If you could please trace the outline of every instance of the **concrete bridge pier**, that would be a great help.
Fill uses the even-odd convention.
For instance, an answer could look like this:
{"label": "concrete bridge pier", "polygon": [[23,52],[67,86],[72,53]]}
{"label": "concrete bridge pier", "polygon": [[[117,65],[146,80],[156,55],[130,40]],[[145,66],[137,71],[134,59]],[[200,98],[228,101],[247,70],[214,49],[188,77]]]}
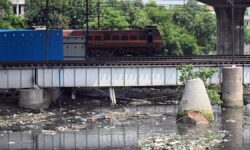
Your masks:
{"label": "concrete bridge pier", "polygon": [[[244,23],[244,14],[246,10],[246,8],[250,6],[250,0],[233,0],[235,1],[229,0],[196,0],[214,7],[217,19],[217,54],[222,55],[231,55],[233,50],[235,55],[239,55],[244,54],[244,27],[243,29]],[[232,34],[234,30],[235,36],[234,40]],[[233,14],[233,9],[234,11],[234,16],[232,16]],[[233,39],[234,41],[234,48],[233,45]],[[234,28],[233,25],[233,20],[234,22]],[[231,8],[233,7],[234,9]]]}
{"label": "concrete bridge pier", "polygon": [[42,89],[23,89],[19,91],[19,95],[18,104],[19,107],[27,108],[36,110],[37,109],[41,109],[48,108],[50,104],[51,100],[50,95],[49,93]]}
{"label": "concrete bridge pier", "polygon": [[24,89],[19,91],[19,93],[18,106],[20,107],[32,109],[41,109],[48,108],[52,102],[54,104],[58,103],[58,101],[60,97],[61,91],[60,93],[60,88],[50,88],[40,89],[36,88],[38,89]]}
{"label": "concrete bridge pier", "polygon": [[[220,7],[214,6],[215,11],[217,18],[217,45],[216,50],[217,48],[217,54],[222,55],[231,55],[232,53],[232,49],[234,50],[234,54],[237,55],[243,55],[244,53],[244,15],[246,8],[247,7],[243,7],[237,6],[234,9],[234,29],[232,26],[233,22],[232,15],[232,7],[227,7],[229,6],[224,7]],[[232,35],[232,34],[234,30],[235,35],[234,39]],[[234,41],[234,48],[232,43],[233,39]]]}
{"label": "concrete bridge pier", "polygon": [[237,107],[243,107],[243,93],[242,74],[242,67],[238,67],[232,66],[234,67],[224,67],[222,70],[222,94],[223,106],[226,107],[236,108]]}

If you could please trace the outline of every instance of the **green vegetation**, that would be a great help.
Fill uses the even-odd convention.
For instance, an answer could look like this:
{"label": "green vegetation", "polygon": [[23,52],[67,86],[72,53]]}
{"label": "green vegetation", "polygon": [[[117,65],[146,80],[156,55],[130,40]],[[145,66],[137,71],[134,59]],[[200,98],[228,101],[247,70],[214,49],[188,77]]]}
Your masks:
{"label": "green vegetation", "polygon": [[198,5],[196,1],[191,0],[184,6],[178,6],[166,9],[166,8],[161,6],[157,6],[154,1],[150,1],[142,10],[144,10],[151,21],[153,25],[156,25],[160,31],[164,41],[165,45],[164,53],[170,55],[195,55],[206,54],[210,53],[215,50],[215,16],[208,11],[206,7]]}
{"label": "green vegetation", "polygon": [[[213,112],[212,110],[199,110],[200,113],[210,122],[214,121],[214,117]],[[189,113],[188,112],[187,110],[178,110],[177,114],[177,118],[179,118],[177,120],[185,116]]]}
{"label": "green vegetation", "polygon": [[183,85],[184,86],[185,86],[188,80],[196,78],[201,78],[203,81],[205,85],[209,98],[213,104],[218,104],[218,105],[222,104],[222,100],[220,99],[219,90],[218,86],[215,86],[211,85],[211,86],[207,84],[208,79],[212,77],[215,72],[217,72],[217,69],[213,68],[205,69],[207,68],[202,68],[198,71],[194,71],[193,66],[191,65],[183,65],[178,68],[181,74],[179,80]]}
{"label": "green vegetation", "polygon": [[10,0],[0,0],[0,29],[8,29],[21,28],[25,28],[27,27],[26,20],[26,19],[19,17],[14,15],[12,9]]}
{"label": "green vegetation", "polygon": [[246,25],[244,28],[244,41],[246,44],[250,44],[250,30],[246,28]]}

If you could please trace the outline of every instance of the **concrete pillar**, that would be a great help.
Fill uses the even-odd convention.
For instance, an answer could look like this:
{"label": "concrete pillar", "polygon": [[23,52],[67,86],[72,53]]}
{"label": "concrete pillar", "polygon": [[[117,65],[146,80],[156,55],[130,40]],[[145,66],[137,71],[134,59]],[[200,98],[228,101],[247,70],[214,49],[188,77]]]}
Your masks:
{"label": "concrete pillar", "polygon": [[109,90],[110,97],[111,103],[112,106],[116,105],[116,100],[115,91],[113,87],[110,87]]}
{"label": "concrete pillar", "polygon": [[21,90],[19,91],[19,95],[18,106],[20,107],[32,109],[41,109],[48,108],[50,104],[50,99],[47,93],[42,90],[44,89],[24,89],[26,90]]}
{"label": "concrete pillar", "polygon": [[234,30],[235,34],[235,38],[234,43],[235,41],[235,45],[233,48],[232,41],[233,40],[232,33],[233,32],[232,25],[232,8],[230,7],[220,7],[215,5],[214,7],[217,18],[217,45],[216,50],[217,48],[217,54],[222,55],[231,55],[232,53],[232,49],[234,49],[235,56],[236,55],[243,55],[244,53],[244,27],[243,29],[244,23],[244,15],[246,8],[247,7],[239,6],[235,7],[235,14],[234,18],[235,25]]}
{"label": "concrete pillar", "polygon": [[200,112],[206,119],[210,121],[214,120],[213,111],[211,105],[205,86],[203,82],[200,78],[198,78],[189,80],[188,81],[184,90],[178,110],[177,115],[177,120],[182,117],[187,115],[188,112]]}
{"label": "concrete pillar", "polygon": [[226,107],[243,107],[243,91],[242,76],[243,72],[242,71],[242,67],[225,67],[223,68],[222,69],[222,94],[223,106]]}

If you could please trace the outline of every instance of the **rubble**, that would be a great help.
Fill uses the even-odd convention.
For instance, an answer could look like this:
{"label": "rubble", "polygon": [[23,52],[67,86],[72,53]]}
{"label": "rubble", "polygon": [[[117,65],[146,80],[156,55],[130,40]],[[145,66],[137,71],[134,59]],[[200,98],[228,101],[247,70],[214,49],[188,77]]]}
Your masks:
{"label": "rubble", "polygon": [[202,115],[202,113],[194,111],[189,111],[186,113],[188,114],[178,119],[177,122],[187,123],[192,124],[207,124],[209,123],[207,119]]}
{"label": "rubble", "polygon": [[[123,105],[123,107],[113,108],[104,105],[104,107],[102,108],[95,105],[96,101],[88,100],[90,101],[74,100],[75,101],[69,100],[71,101],[64,101],[65,105],[63,108],[53,107],[47,109],[36,111],[25,109],[19,108],[15,105],[1,104],[2,110],[0,107],[0,130],[13,131],[27,131],[31,130],[35,128],[39,128],[45,132],[55,131],[59,132],[78,131],[84,130],[89,127],[96,124],[106,128],[112,128],[113,125],[109,124],[112,122],[112,124],[118,124],[122,121],[141,118],[142,119],[148,118],[161,117],[165,115],[163,113],[141,112],[143,109],[140,111],[135,108],[140,106]],[[9,109],[4,109],[5,106]],[[93,106],[93,108],[90,107]]]}
{"label": "rubble", "polygon": [[175,134],[164,135],[158,136],[149,136],[139,141],[138,144],[143,150],[170,150],[174,149],[181,150],[185,149],[189,150],[193,149],[198,150],[203,150],[207,148],[211,147],[222,142],[223,142],[223,138],[225,137],[226,133],[222,132],[219,132],[213,129],[202,129],[202,128],[198,130],[195,129],[191,130],[187,133],[183,135]]}

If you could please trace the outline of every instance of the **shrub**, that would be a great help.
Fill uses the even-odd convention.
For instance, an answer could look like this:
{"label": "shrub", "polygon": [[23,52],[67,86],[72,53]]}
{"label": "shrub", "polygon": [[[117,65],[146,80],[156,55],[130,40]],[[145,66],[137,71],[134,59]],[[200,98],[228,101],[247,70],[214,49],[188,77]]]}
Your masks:
{"label": "shrub", "polygon": [[214,104],[218,104],[218,105],[222,104],[222,100],[220,98],[219,91],[217,87],[215,86],[208,86],[207,82],[209,78],[211,78],[216,71],[217,73],[217,69],[213,68],[205,69],[207,68],[202,68],[198,71],[194,71],[193,69],[193,65],[189,64],[190,65],[182,65],[177,69],[179,70],[181,74],[179,80],[182,84],[182,86],[185,86],[188,80],[196,78],[201,78],[203,81],[205,85],[210,101]]}

